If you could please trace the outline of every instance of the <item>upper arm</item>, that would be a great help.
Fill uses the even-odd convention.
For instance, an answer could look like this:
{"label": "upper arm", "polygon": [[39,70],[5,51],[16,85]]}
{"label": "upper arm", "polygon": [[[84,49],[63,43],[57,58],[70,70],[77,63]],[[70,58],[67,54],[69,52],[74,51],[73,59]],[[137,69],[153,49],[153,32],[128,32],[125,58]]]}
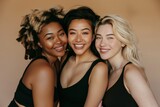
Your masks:
{"label": "upper arm", "polygon": [[132,65],[130,65],[129,64],[128,69],[125,70],[124,80],[126,84],[127,89],[128,88],[131,95],[140,107],[158,107],[158,105],[152,92],[145,78],[145,76],[143,70],[140,69]]}
{"label": "upper arm", "polygon": [[107,88],[108,82],[108,69],[106,64],[101,62],[99,63],[94,67],[92,72],[91,73],[89,80],[89,84],[88,93],[84,107],[98,107],[98,106],[102,99]]}
{"label": "upper arm", "polygon": [[32,87],[32,93],[33,97],[34,107],[52,107],[54,106],[53,102],[54,104],[53,100],[54,102],[54,73],[52,69],[49,65],[41,65],[43,66],[39,66],[37,69],[36,74],[33,80]]}

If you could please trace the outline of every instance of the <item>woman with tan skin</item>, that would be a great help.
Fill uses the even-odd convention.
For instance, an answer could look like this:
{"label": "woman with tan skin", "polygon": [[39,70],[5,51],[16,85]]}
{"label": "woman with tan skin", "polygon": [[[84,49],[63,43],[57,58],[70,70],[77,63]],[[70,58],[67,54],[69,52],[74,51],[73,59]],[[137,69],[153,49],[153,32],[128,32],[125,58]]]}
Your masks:
{"label": "woman with tan skin", "polygon": [[108,69],[105,63],[95,55],[91,49],[91,44],[94,38],[94,30],[96,22],[99,18],[90,8],[81,6],[83,7],[75,8],[77,9],[72,9],[68,12],[67,13],[64,18],[64,22],[66,27],[66,31],[68,35],[69,51],[67,58],[65,59],[63,64],[62,65],[62,71],[61,71],[59,87],[60,93],[60,107],[98,107],[99,104],[105,92],[106,86],[107,88],[108,78]]}
{"label": "woman with tan skin", "polygon": [[65,53],[66,46],[67,42],[67,37],[63,29],[61,16],[63,16],[63,10],[60,8],[52,8],[48,10],[40,10],[36,9],[31,12],[31,13],[26,15],[23,20],[21,26],[21,28],[19,32],[19,36],[17,39],[17,41],[22,43],[25,49],[25,59],[30,59],[32,60],[26,68],[17,88],[14,98],[10,104],[9,107],[56,107],[56,103],[58,99],[57,92],[57,80],[58,66],[56,66],[58,61],[58,57],[62,57]]}
{"label": "woman with tan skin", "polygon": [[105,107],[158,107],[158,105],[153,94],[152,93],[150,88],[143,68],[140,64],[139,58],[136,45],[135,36],[130,27],[128,23],[122,18],[116,15],[110,15],[102,18],[97,25],[96,32],[96,37],[95,44],[96,48],[100,55],[102,59],[107,60],[108,60],[111,65],[111,71],[109,77],[109,83],[108,88],[105,94],[102,102],[102,106]]}

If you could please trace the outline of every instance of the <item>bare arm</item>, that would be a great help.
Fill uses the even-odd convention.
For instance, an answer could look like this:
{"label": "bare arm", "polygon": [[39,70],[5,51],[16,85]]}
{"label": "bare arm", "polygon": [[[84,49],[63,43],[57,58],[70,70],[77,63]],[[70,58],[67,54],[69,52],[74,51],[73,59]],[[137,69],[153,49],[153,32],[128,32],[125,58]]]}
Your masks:
{"label": "bare arm", "polygon": [[145,77],[145,74],[143,70],[133,65],[128,65],[126,68],[124,78],[126,86],[127,87],[129,92],[132,96],[139,106],[140,107],[159,107],[153,94],[149,86]]}
{"label": "bare arm", "polygon": [[90,76],[89,81],[89,86],[88,93],[84,107],[98,107],[98,106],[100,103],[102,99],[107,88],[108,82],[108,70],[107,65],[101,62],[97,64],[94,68]]}
{"label": "bare arm", "polygon": [[32,91],[33,97],[34,107],[54,107],[54,73],[52,69],[49,65],[43,65],[38,67],[38,71],[35,73],[37,74],[34,79],[32,85]]}

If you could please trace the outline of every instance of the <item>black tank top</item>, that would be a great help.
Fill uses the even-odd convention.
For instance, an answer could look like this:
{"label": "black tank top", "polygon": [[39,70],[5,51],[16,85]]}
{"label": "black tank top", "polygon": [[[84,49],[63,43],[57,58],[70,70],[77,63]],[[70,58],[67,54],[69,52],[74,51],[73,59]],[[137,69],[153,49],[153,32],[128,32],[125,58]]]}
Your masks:
{"label": "black tank top", "polygon": [[[22,80],[24,75],[27,70],[27,69],[31,64],[32,62],[38,59],[44,59],[48,62],[47,58],[43,56],[39,56],[41,57],[38,57],[34,59],[29,63],[24,72],[23,75],[20,80],[16,91],[14,97],[14,98],[11,102],[8,107],[16,107],[16,103],[13,101],[15,100],[20,104],[25,106],[28,107],[34,107],[32,94],[32,90],[27,88],[23,83]],[[57,88],[55,88],[54,97],[55,102],[58,98],[58,95]]]}
{"label": "black tank top", "polygon": [[119,78],[115,84],[108,90],[106,92],[103,99],[102,103],[103,107],[138,107],[137,103],[135,101],[131,95],[129,94],[124,85],[123,77],[124,75],[124,70],[126,65],[131,63],[132,62],[128,62],[123,68],[122,72]]}
{"label": "black tank top", "polygon": [[83,107],[87,96],[88,90],[88,80],[91,72],[93,68],[98,62],[102,62],[102,60],[100,59],[95,60],[93,63],[92,63],[90,67],[86,73],[82,78],[82,79],[75,84],[71,86],[66,88],[62,88],[61,84],[60,83],[60,79],[59,82],[59,93],[60,97],[59,95],[60,101],[60,107]]}

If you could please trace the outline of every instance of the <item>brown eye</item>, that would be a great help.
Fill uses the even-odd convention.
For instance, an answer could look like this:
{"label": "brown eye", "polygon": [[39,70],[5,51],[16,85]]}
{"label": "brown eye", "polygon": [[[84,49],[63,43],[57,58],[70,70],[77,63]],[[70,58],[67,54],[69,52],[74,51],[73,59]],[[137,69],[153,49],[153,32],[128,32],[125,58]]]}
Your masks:
{"label": "brown eye", "polygon": [[60,36],[64,36],[66,34],[63,32],[58,35]]}
{"label": "brown eye", "polygon": [[69,35],[75,35],[77,33],[73,32],[69,32]]}
{"label": "brown eye", "polygon": [[107,39],[115,39],[112,37],[107,37]]}
{"label": "brown eye", "polygon": [[54,38],[52,37],[47,37],[47,40],[52,40]]}
{"label": "brown eye", "polygon": [[86,32],[81,33],[84,35],[88,35],[90,33]]}
{"label": "brown eye", "polygon": [[97,36],[96,35],[96,39],[101,39],[103,37]]}

